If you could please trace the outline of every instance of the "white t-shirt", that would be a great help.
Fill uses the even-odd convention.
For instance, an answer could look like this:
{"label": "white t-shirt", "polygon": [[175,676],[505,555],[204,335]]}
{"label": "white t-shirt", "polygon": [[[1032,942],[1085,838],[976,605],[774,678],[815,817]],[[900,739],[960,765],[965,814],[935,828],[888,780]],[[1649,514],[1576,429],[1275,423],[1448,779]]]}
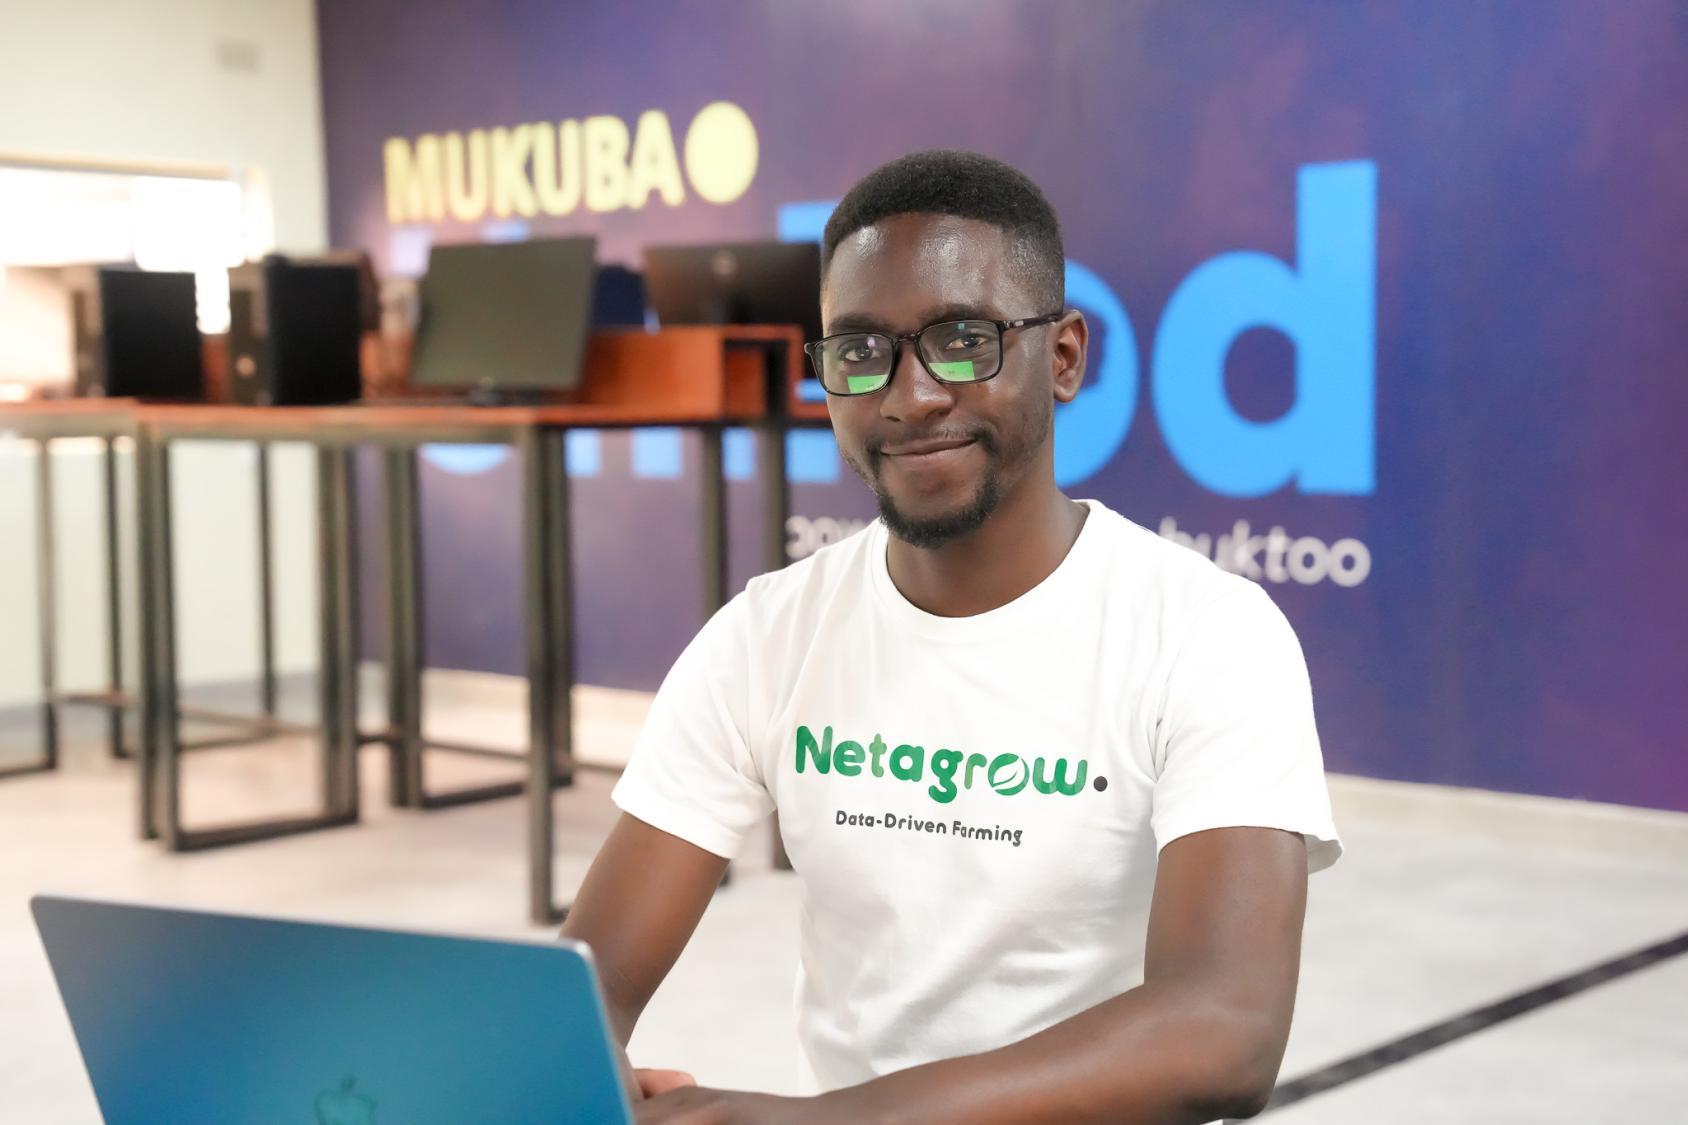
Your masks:
{"label": "white t-shirt", "polygon": [[881,522],[786,569],[757,578],[701,630],[665,679],[613,800],[628,814],[723,857],[735,856],[748,833],[774,809],[802,891],[800,970],[796,996],[802,1075],[808,1091],[833,1090],[918,1064],[996,1048],[1017,1041],[1141,983],[1146,929],[1159,848],[1186,834],[1226,826],[1265,826],[1303,833],[1311,871],[1339,857],[1303,656],[1291,627],[1261,587],[1089,500],[1089,514],[1071,551],[1049,578],[1015,601],[979,616],[946,619],[918,610],[896,590],[886,566],[888,533]]}

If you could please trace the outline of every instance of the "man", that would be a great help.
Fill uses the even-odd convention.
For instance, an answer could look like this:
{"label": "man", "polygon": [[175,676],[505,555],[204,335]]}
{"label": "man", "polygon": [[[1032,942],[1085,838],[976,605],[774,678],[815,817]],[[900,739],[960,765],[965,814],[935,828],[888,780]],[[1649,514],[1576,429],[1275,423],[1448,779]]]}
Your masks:
{"label": "man", "polygon": [[1063,307],[1064,256],[1055,216],[1039,190],[1021,173],[984,156],[942,150],[903,157],[871,173],[844,197],[823,235],[823,339],[810,347],[842,454],[878,497],[880,522],[788,569],[758,578],[706,625],[669,673],[614,798],[624,813],[589,872],[563,932],[593,946],[621,1042],[682,949],[744,836],[773,809],[803,891],[799,1033],[808,1099],[702,1089],[677,1072],[640,1071],[639,1122],[1201,1122],[1259,1112],[1273,1087],[1291,1020],[1308,872],[1333,863],[1341,849],[1332,824],[1304,662],[1295,635],[1261,588],[1091,502],[1067,499],[1053,479],[1052,409],[1079,394],[1088,340],[1083,316]]}

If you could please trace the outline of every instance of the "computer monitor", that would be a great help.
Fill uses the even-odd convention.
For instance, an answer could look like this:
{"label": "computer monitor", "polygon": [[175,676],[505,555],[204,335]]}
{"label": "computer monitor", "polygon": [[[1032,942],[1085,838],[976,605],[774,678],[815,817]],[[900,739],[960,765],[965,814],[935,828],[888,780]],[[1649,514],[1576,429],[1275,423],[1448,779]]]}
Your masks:
{"label": "computer monitor", "polygon": [[202,339],[198,328],[195,279],[193,273],[148,271],[126,266],[106,265],[71,268],[67,273],[72,301],[75,353],[75,393],[81,396],[196,401],[204,399]]}
{"label": "computer monitor", "polygon": [[646,322],[646,299],[644,279],[641,274],[618,265],[598,265],[595,279],[591,321],[594,327],[643,327]]}
{"label": "computer monitor", "polygon": [[590,236],[491,244],[437,245],[431,248],[428,270],[420,286],[419,319],[415,340],[413,378],[418,385],[495,393],[503,391],[571,390],[580,384],[593,297],[595,240]]}
{"label": "computer monitor", "polygon": [[351,248],[331,248],[320,253],[306,257],[293,257],[293,261],[300,264],[345,266],[356,270],[359,299],[359,318],[362,331],[373,332],[380,330],[380,313],[379,286],[372,259],[366,250]]}
{"label": "computer monitor", "polygon": [[709,245],[650,247],[645,253],[647,292],[660,324],[792,324],[801,326],[805,341],[820,339],[820,265],[818,244],[767,241]]}

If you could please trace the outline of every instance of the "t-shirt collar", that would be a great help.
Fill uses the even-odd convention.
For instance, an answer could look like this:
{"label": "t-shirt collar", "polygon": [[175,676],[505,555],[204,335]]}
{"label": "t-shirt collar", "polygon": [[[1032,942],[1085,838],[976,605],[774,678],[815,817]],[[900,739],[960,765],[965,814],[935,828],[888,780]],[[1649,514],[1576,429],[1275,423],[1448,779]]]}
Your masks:
{"label": "t-shirt collar", "polygon": [[1074,543],[1058,566],[1036,586],[1003,606],[968,617],[946,617],[928,613],[909,602],[896,587],[889,573],[887,552],[890,534],[882,520],[873,522],[866,546],[869,576],[879,608],[900,627],[938,641],[971,642],[1050,626],[1050,613],[1079,586],[1100,549],[1104,508],[1095,500],[1080,500],[1090,511]]}

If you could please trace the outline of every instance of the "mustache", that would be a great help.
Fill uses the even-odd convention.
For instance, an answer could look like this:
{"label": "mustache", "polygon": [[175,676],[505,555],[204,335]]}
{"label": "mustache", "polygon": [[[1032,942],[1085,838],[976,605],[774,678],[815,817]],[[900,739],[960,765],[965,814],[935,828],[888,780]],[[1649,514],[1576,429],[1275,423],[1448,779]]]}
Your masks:
{"label": "mustache", "polygon": [[864,449],[871,459],[879,459],[885,446],[922,442],[975,441],[986,453],[996,453],[997,447],[994,434],[982,427],[962,427],[953,425],[917,430],[908,430],[874,434],[864,442]]}

